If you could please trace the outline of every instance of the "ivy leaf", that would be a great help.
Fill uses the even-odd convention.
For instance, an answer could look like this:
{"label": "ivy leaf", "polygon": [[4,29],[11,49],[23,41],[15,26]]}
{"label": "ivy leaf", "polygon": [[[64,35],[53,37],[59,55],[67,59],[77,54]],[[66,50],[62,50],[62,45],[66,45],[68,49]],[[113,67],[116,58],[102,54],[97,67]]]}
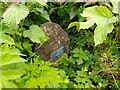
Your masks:
{"label": "ivy leaf", "polygon": [[2,17],[3,17],[3,21],[8,25],[12,26],[13,27],[17,26],[21,21],[22,19],[26,19],[24,18],[29,14],[29,10],[26,6],[21,4],[17,5],[16,4],[12,4],[8,7],[10,8],[7,8],[7,9],[4,13]]}
{"label": "ivy leaf", "polygon": [[104,27],[102,26],[97,26],[94,32],[94,36],[95,46],[101,43],[103,43],[104,40],[106,40],[107,34],[111,32],[112,32],[112,31],[114,27],[112,23],[109,24]]}
{"label": "ivy leaf", "polygon": [[3,78],[4,77],[8,80],[12,80],[18,78],[22,75],[18,70],[7,70],[5,71],[1,71],[0,74],[0,76],[1,74]]}
{"label": "ivy leaf", "polygon": [[23,35],[25,36],[23,37],[29,37],[31,41],[42,44],[42,43],[46,42],[48,38],[45,34],[45,33],[39,26],[35,25],[31,25],[30,28],[30,30],[24,31]]}

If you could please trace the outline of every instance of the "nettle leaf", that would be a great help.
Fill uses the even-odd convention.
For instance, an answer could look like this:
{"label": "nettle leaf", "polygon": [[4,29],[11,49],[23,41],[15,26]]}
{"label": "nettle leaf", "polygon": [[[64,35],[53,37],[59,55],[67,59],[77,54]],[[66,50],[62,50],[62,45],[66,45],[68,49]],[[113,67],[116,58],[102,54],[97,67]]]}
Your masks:
{"label": "nettle leaf", "polygon": [[31,41],[42,44],[43,43],[47,41],[48,39],[48,38],[45,34],[45,32],[41,29],[42,28],[36,25],[31,25],[30,28],[30,30],[24,31],[23,35],[25,36],[23,37],[29,37]]}
{"label": "nettle leaf", "polygon": [[4,76],[7,80],[11,80],[19,78],[22,74],[17,70],[5,70],[7,71],[2,71],[1,70],[0,75],[2,75],[3,78]]}
{"label": "nettle leaf", "polygon": [[3,35],[0,35],[0,45],[2,43],[6,43],[10,45],[11,45],[15,44],[13,39],[9,36],[5,34],[1,34]]}
{"label": "nettle leaf", "polygon": [[0,90],[2,90],[2,85],[3,87],[2,81],[0,78]]}
{"label": "nettle leaf", "polygon": [[25,60],[19,56],[17,55],[3,54],[5,55],[0,56],[0,66],[5,65],[11,64],[14,63],[25,62]]}
{"label": "nettle leaf", "polygon": [[4,78],[4,80],[2,77],[2,88],[17,88],[17,86],[11,82],[10,82]]}
{"label": "nettle leaf", "polygon": [[7,54],[8,53],[12,55],[12,54],[15,55],[21,55],[20,51],[16,48],[14,47],[11,48],[7,45],[9,44],[3,44],[0,49],[0,51],[3,53],[0,55]]}
{"label": "nettle leaf", "polygon": [[8,9],[7,7],[7,9],[4,13],[2,17],[3,17],[3,21],[7,24],[14,27],[14,26],[18,25],[21,21],[21,20],[25,19],[25,17],[29,14],[29,10],[25,5],[19,4],[20,5],[15,4],[11,4],[9,7]]}
{"label": "nettle leaf", "polygon": [[[1,46],[0,49],[0,66],[6,65],[14,63],[25,62],[25,60],[19,56],[20,54],[21,53],[17,50],[19,49],[13,48],[8,47],[8,45],[5,45],[5,44]],[[11,53],[11,51],[12,51],[12,52]],[[13,52],[14,51],[16,52]]]}

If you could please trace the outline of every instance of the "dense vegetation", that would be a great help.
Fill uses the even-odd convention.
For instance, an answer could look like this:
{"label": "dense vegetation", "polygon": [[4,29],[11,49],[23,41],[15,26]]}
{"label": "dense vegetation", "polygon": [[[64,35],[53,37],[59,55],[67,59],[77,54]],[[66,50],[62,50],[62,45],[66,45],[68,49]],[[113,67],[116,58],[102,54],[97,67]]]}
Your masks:
{"label": "dense vegetation", "polygon": [[[120,34],[119,23],[120,23],[118,19],[119,15],[118,10],[118,4],[119,0],[113,1],[115,0],[109,0],[109,2],[50,2],[46,2],[46,0],[33,0],[33,2],[17,2],[20,0],[12,0],[15,2],[5,2],[5,0],[0,0],[0,89],[5,88],[113,88],[120,89],[120,74],[119,70],[120,60]],[[40,24],[50,21],[57,23],[68,33],[70,40],[70,55],[64,54],[60,59],[60,63],[55,66],[57,67],[52,67],[52,62],[46,61],[41,60],[41,57],[37,55],[33,52],[34,44],[39,42],[41,45],[48,40],[48,38],[40,27]],[[39,29],[42,32],[38,33]]]}

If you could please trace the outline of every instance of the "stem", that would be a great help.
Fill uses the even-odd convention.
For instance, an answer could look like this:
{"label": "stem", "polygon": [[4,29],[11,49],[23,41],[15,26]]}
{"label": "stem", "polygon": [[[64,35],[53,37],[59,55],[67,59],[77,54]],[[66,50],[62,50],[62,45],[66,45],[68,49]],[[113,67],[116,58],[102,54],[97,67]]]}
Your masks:
{"label": "stem", "polygon": [[111,71],[110,71],[113,78],[115,82],[116,87],[117,85],[118,90],[120,90],[119,86],[118,85],[114,76]]}

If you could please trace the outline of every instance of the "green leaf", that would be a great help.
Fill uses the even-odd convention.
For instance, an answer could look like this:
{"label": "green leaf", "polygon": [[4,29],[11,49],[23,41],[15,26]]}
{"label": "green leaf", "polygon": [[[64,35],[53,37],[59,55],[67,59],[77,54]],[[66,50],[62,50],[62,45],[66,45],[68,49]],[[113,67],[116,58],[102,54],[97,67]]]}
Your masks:
{"label": "green leaf", "polygon": [[31,48],[32,44],[31,45],[29,41],[25,41],[27,42],[23,42],[23,46],[25,50],[27,50],[30,54],[34,53],[32,51],[32,46]]}
{"label": "green leaf", "polygon": [[50,18],[48,13],[46,13],[48,12],[43,9],[45,8],[36,8],[37,11],[41,13],[40,15],[49,21],[50,21]]}
{"label": "green leaf", "polygon": [[3,86],[1,78],[0,79],[0,90],[2,90],[2,86]]}
{"label": "green leaf", "polygon": [[94,25],[94,22],[92,20],[88,20],[85,22],[80,22],[80,29],[87,29]]}
{"label": "green leaf", "polygon": [[12,80],[18,78],[22,75],[18,70],[9,70],[5,71],[1,71],[0,74],[0,76],[1,74],[3,78],[4,77],[8,80]]}
{"label": "green leaf", "polygon": [[90,20],[88,20],[85,22],[73,22],[69,24],[68,29],[74,26],[77,26],[78,31],[80,29],[87,29],[94,25],[94,22],[93,21],[89,19]]}
{"label": "green leaf", "polygon": [[120,0],[110,0],[111,4],[112,2],[113,8],[112,12],[114,13],[118,13],[119,8],[118,4],[120,1]]}
{"label": "green leaf", "polygon": [[103,6],[92,6],[94,7],[89,7],[84,10],[82,16],[87,17],[91,19],[93,21],[98,25],[101,25],[102,26],[110,22],[108,22],[109,18],[111,18],[113,16],[112,12],[107,8]]}
{"label": "green leaf", "polygon": [[79,65],[84,63],[84,61],[89,60],[88,56],[88,52],[84,51],[80,48],[81,49],[75,48],[73,51],[73,55],[76,59],[77,64]]}
{"label": "green leaf", "polygon": [[97,26],[94,32],[94,36],[95,46],[101,43],[103,43],[104,40],[106,40],[107,34],[111,32],[112,32],[113,28],[114,28],[112,23],[116,22],[117,21],[117,17],[114,17],[111,11],[107,8],[103,6],[92,6],[94,7],[90,7],[86,8],[83,12],[83,15],[82,16],[86,17],[91,20],[97,24]]}
{"label": "green leaf", "polygon": [[21,21],[21,20],[25,19],[25,17],[29,14],[29,10],[25,5],[19,4],[20,5],[15,4],[11,4],[9,7],[4,13],[2,17],[4,18],[3,21],[7,24],[13,27],[17,26]]}
{"label": "green leaf", "polygon": [[16,48],[14,47],[10,48],[7,44],[3,44],[0,49],[0,50],[2,53],[0,55],[7,54],[7,53],[15,55],[21,55],[20,51]]}
{"label": "green leaf", "polygon": [[46,42],[48,38],[45,34],[45,33],[39,26],[35,25],[31,25],[30,28],[30,30],[24,31],[23,35],[25,36],[23,37],[29,37],[31,41],[42,44],[42,43]]}
{"label": "green leaf", "polygon": [[104,40],[106,40],[107,36],[108,33],[112,32],[112,31],[114,27],[112,23],[109,24],[104,27],[100,26],[97,26],[94,32],[94,36],[95,46],[101,43],[103,43]]}
{"label": "green leaf", "polygon": [[70,23],[67,29],[68,29],[74,26],[77,26],[77,29],[80,29],[80,22],[73,22],[71,23]]}
{"label": "green leaf", "polygon": [[13,39],[9,36],[5,34],[2,33],[2,31],[0,31],[0,44],[5,43],[10,44],[8,45],[12,45],[15,44]]}
{"label": "green leaf", "polygon": [[76,12],[73,10],[72,9],[69,15],[70,15],[70,20],[74,18],[76,16]]}
{"label": "green leaf", "polygon": [[46,4],[48,0],[37,0],[35,1],[44,6],[46,5],[48,4]]}
{"label": "green leaf", "polygon": [[17,88],[17,86],[11,82],[10,82],[7,80],[6,79],[2,79],[3,88]]}
{"label": "green leaf", "polygon": [[32,78],[29,79],[26,83],[25,88],[37,88],[37,79],[36,79],[32,77]]}
{"label": "green leaf", "polygon": [[14,63],[25,62],[25,60],[19,56],[17,55],[3,54],[5,55],[1,55],[0,58],[0,66],[5,65],[11,64]]}
{"label": "green leaf", "polygon": [[20,51],[17,49],[13,47],[10,48],[10,46],[9,48],[7,44],[3,44],[0,48],[0,66],[5,65],[11,64],[14,63],[25,62],[25,60],[18,55],[20,55]]}
{"label": "green leaf", "polygon": [[66,79],[64,76],[64,78],[60,75],[60,71],[62,70],[58,70],[58,68],[51,67],[51,64],[53,63],[49,62],[45,62],[37,58],[33,60],[35,61],[35,62],[29,65],[28,63],[27,66],[27,70],[30,71],[28,70],[32,71],[28,74],[30,74],[29,77],[30,75],[29,81],[28,79],[25,85],[25,88],[30,88],[28,87],[33,88],[39,87],[42,88],[57,88],[61,86],[58,84],[63,83],[64,83],[64,79]]}

